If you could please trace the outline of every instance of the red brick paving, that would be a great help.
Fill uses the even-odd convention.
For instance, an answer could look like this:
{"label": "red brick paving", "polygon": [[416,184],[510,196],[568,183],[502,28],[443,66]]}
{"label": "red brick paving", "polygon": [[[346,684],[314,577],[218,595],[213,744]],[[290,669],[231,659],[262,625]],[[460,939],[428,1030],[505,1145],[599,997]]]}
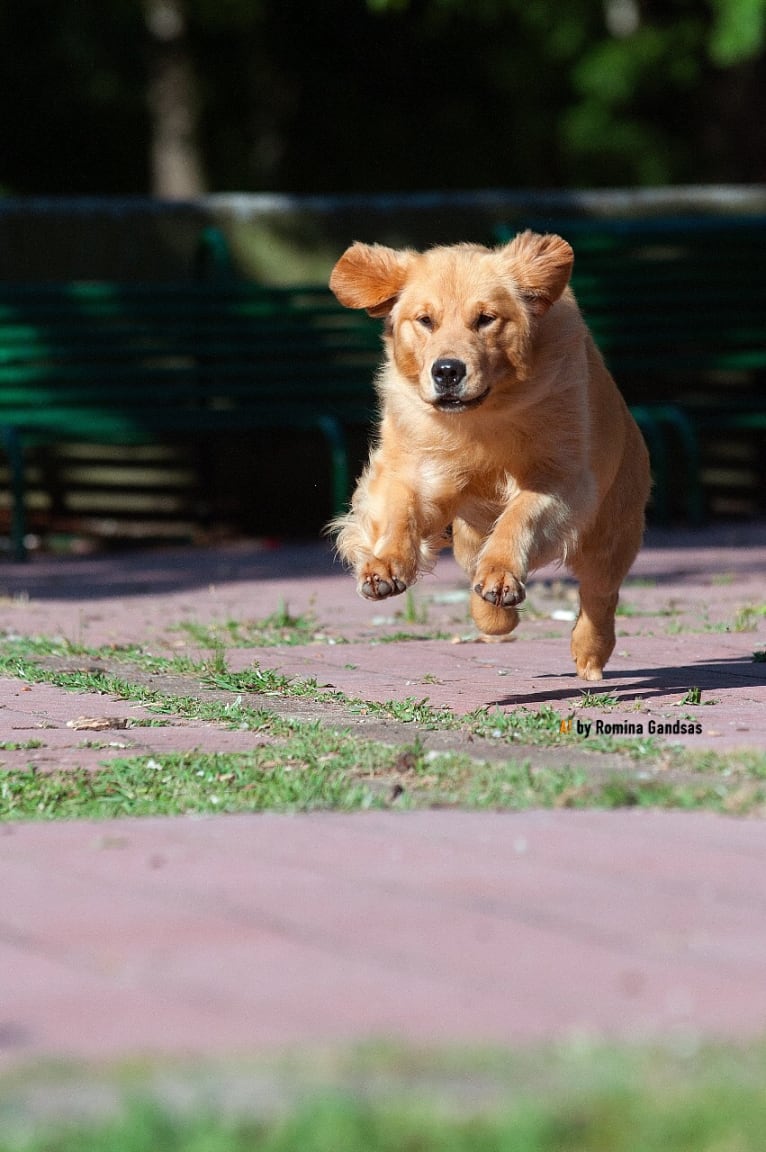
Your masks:
{"label": "red brick paving", "polygon": [[[122,1057],[145,1053],[247,1054],[292,1045],[387,1036],[405,1040],[510,1043],[585,1035],[638,1039],[686,1033],[738,1037],[763,1033],[766,1022],[766,840],[761,822],[706,815],[634,812],[427,813],[271,816],[0,826],[0,1061],[51,1055]],[[32,562],[0,571],[0,628],[7,634],[54,634],[85,645],[137,643],[195,654],[195,640],[181,623],[257,620],[280,606],[315,615],[321,639],[308,647],[230,651],[232,668],[253,662],[371,699],[416,697],[463,712],[483,705],[572,708],[584,688],[570,672],[566,622],[551,618],[572,606],[572,589],[554,572],[530,587],[530,610],[511,643],[483,645],[470,636],[459,573],[448,557],[418,588],[415,609],[426,624],[407,624],[396,601],[380,610],[360,601],[321,545],[268,550],[244,546]],[[652,534],[624,592],[617,650],[601,689],[618,697],[611,711],[578,710],[578,715],[641,721],[697,717],[704,732],[688,740],[695,748],[766,750],[766,666],[751,659],[766,637],[766,526],[749,525],[700,534]],[[90,714],[132,718],[145,714],[137,705],[0,679],[0,740],[42,740],[36,752],[0,753],[7,764],[19,755],[50,765],[79,763],[89,754],[67,720]],[[194,747],[244,748],[255,736],[184,721],[165,728],[118,728],[97,735],[112,746],[99,756]],[[412,627],[430,636],[420,642],[380,643],[381,636]],[[680,704],[693,685],[703,692],[698,708]]]}
{"label": "red brick paving", "polygon": [[439,813],[280,816],[270,815],[13,826],[0,836],[3,1012],[4,1059],[39,1056],[107,1058],[141,1054],[238,1056],[292,1046],[385,1037],[402,1041],[501,1044],[582,1038],[645,1040],[671,1036],[749,1037],[762,1032],[766,1019],[766,850],[762,824],[704,815],[625,812]]}

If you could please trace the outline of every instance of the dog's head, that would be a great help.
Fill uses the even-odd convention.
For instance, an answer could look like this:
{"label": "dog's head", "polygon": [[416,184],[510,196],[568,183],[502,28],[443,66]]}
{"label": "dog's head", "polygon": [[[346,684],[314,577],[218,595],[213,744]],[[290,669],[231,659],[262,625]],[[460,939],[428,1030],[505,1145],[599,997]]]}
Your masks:
{"label": "dog's head", "polygon": [[343,305],[366,310],[373,316],[385,317],[391,356],[399,373],[411,383],[425,403],[442,412],[460,413],[479,406],[490,396],[507,390],[525,379],[536,325],[566,289],[573,263],[573,252],[568,243],[557,235],[541,235],[526,231],[504,246],[493,250],[469,244],[435,248],[424,253],[356,243],[336,262],[329,285]]}

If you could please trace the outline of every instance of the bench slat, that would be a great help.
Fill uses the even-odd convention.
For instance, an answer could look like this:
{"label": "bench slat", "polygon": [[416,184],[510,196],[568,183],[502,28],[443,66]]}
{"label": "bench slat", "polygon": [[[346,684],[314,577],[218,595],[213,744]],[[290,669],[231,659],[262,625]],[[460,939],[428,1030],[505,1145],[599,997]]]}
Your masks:
{"label": "bench slat", "polygon": [[349,495],[350,469],[343,425],[369,422],[376,408],[372,376],[381,357],[380,324],[341,307],[327,287],[305,285],[278,288],[231,280],[207,282],[140,284],[98,282],[0,285],[0,434],[11,459],[14,549],[23,556],[24,444],[52,442],[143,443],[181,435],[199,438],[217,431],[275,429],[317,430],[327,446],[332,475],[334,513],[342,511]]}

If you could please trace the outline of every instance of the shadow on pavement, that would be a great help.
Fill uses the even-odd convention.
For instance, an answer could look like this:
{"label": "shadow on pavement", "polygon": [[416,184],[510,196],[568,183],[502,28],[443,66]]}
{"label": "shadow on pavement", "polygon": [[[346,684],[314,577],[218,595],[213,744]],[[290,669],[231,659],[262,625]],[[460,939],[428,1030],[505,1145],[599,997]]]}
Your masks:
{"label": "shadow on pavement", "polygon": [[[266,580],[321,580],[341,574],[330,540],[276,541],[251,539],[203,548],[192,546],[101,553],[79,557],[36,554],[26,563],[0,562],[0,596],[69,601],[169,593],[227,583]],[[721,524],[699,529],[650,529],[631,577],[681,585],[700,576],[730,575],[732,579],[760,577],[766,568],[766,521],[737,524]],[[566,569],[553,567],[539,571],[538,579],[566,578]],[[449,553],[436,568],[437,577]],[[722,595],[720,588],[711,594]]]}
{"label": "shadow on pavement", "polygon": [[[560,676],[542,675],[538,679],[550,681],[560,679],[568,681],[569,687],[542,691],[508,695],[489,702],[489,706],[514,706],[547,703],[556,700],[571,700],[576,692],[608,693],[617,697],[619,703],[628,703],[639,699],[644,700],[676,693],[684,693],[693,687],[703,692],[739,689],[748,684],[759,685],[766,683],[766,664],[756,662],[747,657],[733,657],[707,662],[697,662],[675,666],[633,670],[627,673],[606,669],[603,681],[591,684],[575,679],[573,674],[567,671]],[[628,684],[618,682],[628,680]]]}
{"label": "shadow on pavement", "polygon": [[262,544],[251,542],[205,549],[191,547],[77,557],[36,556],[24,565],[8,562],[0,567],[0,596],[28,595],[32,599],[87,600],[177,592],[216,584],[264,580],[328,578],[342,571],[334,560],[331,545],[325,541],[279,544]]}

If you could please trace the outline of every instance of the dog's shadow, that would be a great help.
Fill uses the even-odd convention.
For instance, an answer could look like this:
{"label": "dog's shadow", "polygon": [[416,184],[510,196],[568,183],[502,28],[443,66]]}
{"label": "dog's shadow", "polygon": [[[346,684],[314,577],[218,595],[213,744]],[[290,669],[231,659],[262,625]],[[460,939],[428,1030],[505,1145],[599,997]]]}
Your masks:
{"label": "dog's shadow", "polygon": [[507,695],[490,702],[488,706],[500,707],[549,703],[554,700],[571,701],[589,691],[595,695],[607,694],[617,698],[618,703],[627,704],[635,701],[686,693],[693,688],[706,692],[722,692],[766,684],[766,663],[754,661],[752,657],[742,656],[712,661],[636,670],[624,673],[606,669],[603,681],[589,683],[578,679],[572,673],[544,674],[539,679],[566,681],[568,686],[541,691]]}

